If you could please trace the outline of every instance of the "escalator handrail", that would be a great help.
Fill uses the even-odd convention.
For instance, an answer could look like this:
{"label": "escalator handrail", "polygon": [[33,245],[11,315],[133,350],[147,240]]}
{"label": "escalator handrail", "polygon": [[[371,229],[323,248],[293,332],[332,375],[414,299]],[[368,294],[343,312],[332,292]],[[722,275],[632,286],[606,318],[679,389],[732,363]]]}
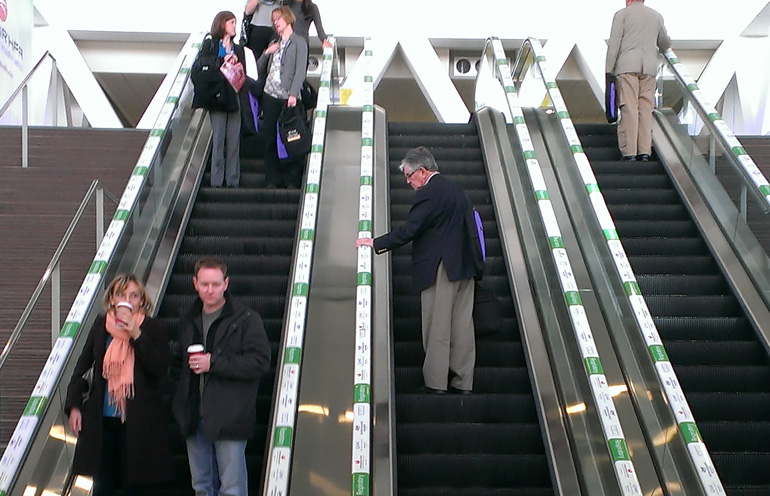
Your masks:
{"label": "escalator handrail", "polygon": [[527,164],[533,194],[537,199],[539,215],[546,234],[564,298],[570,315],[570,322],[578,342],[586,373],[597,411],[607,411],[607,415],[600,415],[603,433],[621,493],[626,495],[641,494],[642,490],[628,448],[614,401],[612,397],[587,315],[582,303],[578,288],[546,185],[520,105],[502,43],[497,37],[486,40],[481,65],[494,69],[494,76],[499,80],[505,91],[515,133]]}
{"label": "escalator handrail", "polygon": [[161,141],[170,124],[189,76],[189,70],[200,46],[202,35],[194,34],[189,37],[182,50],[182,61],[164,104],[144,146],[121,197],[115,213],[68,314],[57,339],[54,344],[28,402],[0,461],[0,494],[9,494],[19,474],[33,440],[37,434],[40,421],[52,403],[52,395],[61,377],[64,365],[69,361],[73,346],[88,316],[93,310],[108,266],[124,233],[152,167],[161,151]]}
{"label": "escalator handrail", "polygon": [[[373,249],[369,247],[357,247],[357,269],[355,339],[353,406],[353,433],[351,451],[352,457],[351,462],[353,494],[370,494],[371,481],[372,411],[371,377],[372,373],[372,288],[373,281],[372,277]],[[373,62],[372,40],[368,36],[364,41],[364,58],[365,70],[363,88],[362,126],[361,135],[358,238],[373,238],[373,209],[374,193],[373,189],[374,161],[373,141],[374,133],[374,87],[372,70]]]}
{"label": "escalator handrail", "polygon": [[721,146],[730,152],[725,154],[728,162],[738,174],[744,184],[757,200],[764,215],[770,213],[770,184],[765,176],[760,170],[725,121],[699,88],[696,82],[690,75],[673,50],[669,48],[664,54],[665,63],[675,76],[677,82],[688,97],[711,135],[716,137]]}
{"label": "escalator handrail", "polygon": [[[679,387],[679,383],[629,262],[606,203],[595,178],[592,168],[583,148],[555,79],[548,69],[539,39],[529,37],[523,44],[512,74],[526,74],[528,61],[535,65],[558,117],[565,139],[568,143],[584,184],[594,214],[602,230],[617,273],[623,285],[623,290],[634,313],[638,328],[643,335],[650,356],[654,362],[656,374],[668,400],[668,404],[678,424],[678,430],[688,448],[689,455],[696,468],[706,494],[724,494],[724,489],[692,415],[690,407]],[[532,51],[532,58],[526,55],[526,51]]]}
{"label": "escalator handrail", "polygon": [[289,303],[286,307],[281,348],[279,354],[274,401],[265,471],[266,476],[262,495],[287,494],[293,455],[294,437],[298,405],[301,366],[308,302],[320,188],[321,169],[323,162],[327,107],[338,100],[337,72],[338,68],[337,43],[333,36],[329,34],[330,45],[324,47],[317,103],[313,116],[313,133],[311,149],[308,160],[307,176],[299,220],[297,241],[288,297]]}

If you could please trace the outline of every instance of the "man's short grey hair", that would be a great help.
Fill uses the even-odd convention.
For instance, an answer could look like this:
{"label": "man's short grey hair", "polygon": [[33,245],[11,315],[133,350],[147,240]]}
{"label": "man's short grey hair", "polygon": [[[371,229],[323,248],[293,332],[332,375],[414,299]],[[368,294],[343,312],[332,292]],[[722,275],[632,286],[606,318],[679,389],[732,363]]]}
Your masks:
{"label": "man's short grey hair", "polygon": [[435,158],[427,148],[423,146],[421,146],[408,151],[399,166],[399,170],[402,172],[410,173],[420,168],[423,168],[429,171],[438,171],[438,167]]}

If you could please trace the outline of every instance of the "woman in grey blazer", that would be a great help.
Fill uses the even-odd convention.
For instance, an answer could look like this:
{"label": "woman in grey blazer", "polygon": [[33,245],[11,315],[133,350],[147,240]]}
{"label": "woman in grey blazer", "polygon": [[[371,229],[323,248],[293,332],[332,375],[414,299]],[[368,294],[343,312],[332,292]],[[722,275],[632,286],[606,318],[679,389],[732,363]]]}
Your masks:
{"label": "woman in grey blazer", "polygon": [[270,44],[258,60],[259,78],[264,77],[265,83],[261,103],[265,144],[265,174],[268,187],[300,187],[304,170],[304,158],[288,162],[279,166],[276,142],[276,124],[279,116],[284,107],[292,107],[298,105],[300,92],[306,76],[307,46],[306,41],[293,30],[295,18],[289,7],[282,7],[272,12],[272,22],[280,40]]}

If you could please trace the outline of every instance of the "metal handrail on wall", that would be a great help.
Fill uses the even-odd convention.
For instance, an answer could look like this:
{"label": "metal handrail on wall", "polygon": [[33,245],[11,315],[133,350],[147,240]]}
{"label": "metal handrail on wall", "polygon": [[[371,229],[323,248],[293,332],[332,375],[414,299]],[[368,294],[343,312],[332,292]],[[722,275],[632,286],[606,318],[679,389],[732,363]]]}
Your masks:
{"label": "metal handrail on wall", "polygon": [[667,66],[674,75],[677,82],[684,90],[685,95],[689,96],[688,101],[699,116],[709,132],[709,148],[708,153],[710,166],[715,170],[716,145],[719,144],[726,152],[724,156],[729,164],[737,173],[741,179],[743,188],[741,206],[741,212],[744,219],[746,218],[746,208],[745,195],[746,191],[750,192],[756,199],[764,215],[770,213],[770,184],[765,176],[759,169],[711,102],[707,100],[695,81],[689,74],[673,50],[669,48],[663,55]]}
{"label": "metal handrail on wall", "polygon": [[95,198],[96,210],[96,250],[102,242],[104,231],[104,200],[105,194],[113,203],[118,204],[119,199],[105,188],[98,180],[94,180],[87,191],[48,265],[0,355],[0,371],[2,370],[10,354],[21,335],[44,290],[49,283],[51,284],[51,320],[52,338],[55,342],[61,327],[61,286],[60,282],[61,264],[61,258],[92,199]]}
{"label": "metal handrail on wall", "polygon": [[[27,168],[29,164],[29,93],[28,88],[31,78],[42,65],[46,58],[50,58],[52,62],[52,74],[56,75],[55,81],[59,81],[61,77],[60,73],[58,72],[56,58],[48,51],[46,51],[10,96],[0,109],[0,117],[2,117],[11,106],[20,93],[22,101],[22,167]],[[54,127],[58,125],[58,97],[53,99],[54,106],[52,111]],[[71,109],[67,99],[65,97],[65,111],[68,126],[72,125],[72,118]]]}

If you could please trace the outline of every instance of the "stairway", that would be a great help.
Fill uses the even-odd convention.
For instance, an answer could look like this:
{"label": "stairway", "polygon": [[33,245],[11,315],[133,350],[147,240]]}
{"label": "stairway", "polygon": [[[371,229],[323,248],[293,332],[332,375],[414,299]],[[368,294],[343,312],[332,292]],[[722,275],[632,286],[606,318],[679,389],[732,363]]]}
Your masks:
{"label": "stairway", "polygon": [[754,496],[770,494],[770,413],[770,363],[767,352],[760,343],[686,208],[659,161],[629,163],[620,161],[614,125],[576,125],[576,127],[647,303],[716,468],[729,496]]}
{"label": "stairway", "polygon": [[414,194],[397,168],[408,149],[423,145],[429,148],[438,162],[439,170],[464,188],[484,220],[488,256],[484,282],[494,287],[503,307],[504,327],[501,334],[477,340],[477,355],[473,395],[430,395],[416,393],[417,388],[423,385],[421,368],[423,360],[419,296],[411,293],[411,244],[392,252],[394,311],[397,476],[399,496],[448,496],[495,495],[543,496],[554,494],[506,271],[475,124],[457,125],[414,123],[389,123],[389,161],[391,177],[391,219],[393,228],[405,222]]}
{"label": "stairway", "polygon": [[[167,322],[171,340],[175,337],[174,333],[179,313],[192,303],[196,297],[192,284],[194,265],[204,255],[220,256],[228,266],[230,280],[229,292],[248,306],[257,310],[262,317],[272,350],[272,362],[270,370],[261,380],[259,390],[256,433],[246,446],[249,475],[249,493],[261,494],[265,452],[274,384],[276,357],[280,344],[287,287],[291,265],[300,197],[300,191],[296,189],[264,189],[264,177],[261,160],[242,158],[241,186],[237,188],[210,188],[209,173],[204,176],[168,286],[159,308],[159,316]],[[190,479],[184,442],[174,424],[177,481],[175,488],[163,493],[190,494]]]}

